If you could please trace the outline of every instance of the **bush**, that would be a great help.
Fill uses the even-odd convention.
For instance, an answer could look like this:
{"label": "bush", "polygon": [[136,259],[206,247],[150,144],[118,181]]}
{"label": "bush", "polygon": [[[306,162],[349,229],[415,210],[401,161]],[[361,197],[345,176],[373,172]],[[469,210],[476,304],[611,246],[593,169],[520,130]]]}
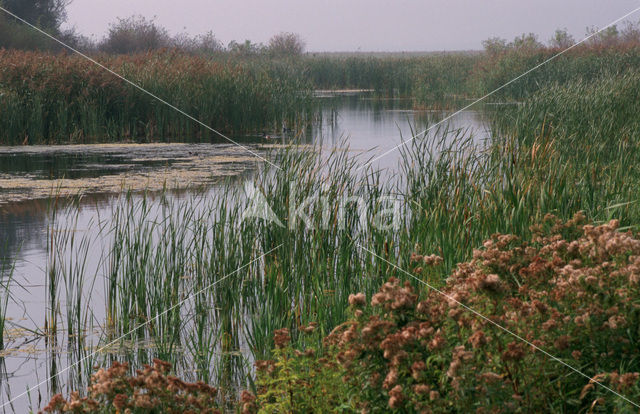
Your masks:
{"label": "bush", "polygon": [[107,53],[122,54],[132,54],[167,48],[171,46],[171,39],[167,30],[142,16],[133,16],[126,19],[120,19],[110,27],[107,37],[99,44],[99,49]]}
{"label": "bush", "polygon": [[566,28],[564,29],[557,29],[554,34],[554,36],[550,39],[549,44],[551,48],[559,50],[566,49],[572,46],[575,42],[575,38],[568,32]]}
{"label": "bush", "polygon": [[[372,297],[370,307],[362,294],[352,295],[353,318],[337,328],[326,338],[324,350],[339,362],[341,369],[334,373],[334,385],[324,384],[330,389],[347,389],[338,403],[349,403],[368,412],[480,412],[632,412],[634,407],[602,386],[606,386],[634,401],[640,400],[638,341],[640,337],[640,241],[629,233],[617,232],[617,221],[598,226],[585,224],[583,215],[578,214],[566,224],[549,215],[542,224],[532,229],[535,235],[529,244],[512,235],[495,235],[475,252],[470,262],[459,264],[439,292],[416,288],[393,278]],[[318,378],[317,373],[330,367],[333,358],[326,358],[324,368],[307,373],[306,355],[286,355],[286,367],[306,367],[286,374],[287,378]],[[438,264],[439,257],[414,255],[416,278],[425,278],[428,265]],[[586,374],[586,378],[541,352],[533,345]],[[266,366],[283,367],[283,353],[276,353],[276,360]],[[267,390],[258,395],[257,401],[275,394]],[[300,391],[301,404],[311,403]],[[286,393],[278,393],[281,399],[289,398]],[[511,332],[495,327],[492,321]],[[325,375],[322,380],[333,380]]]}
{"label": "bush", "polygon": [[[314,348],[308,348],[302,352],[291,347],[289,330],[284,328],[275,332],[275,341],[274,360],[256,361],[257,375],[257,398],[251,394],[244,392],[242,403],[242,409],[244,413],[258,412],[263,413],[306,412],[355,412],[355,406],[351,405],[347,397],[349,391],[346,384],[342,382],[343,369],[336,361],[319,356]],[[315,331],[316,324],[312,323],[308,326],[299,328],[301,332],[308,335]]]}
{"label": "bush", "polygon": [[194,54],[211,55],[218,54],[224,51],[224,47],[220,41],[215,37],[214,33],[210,31],[205,34],[199,35],[192,37],[185,33],[179,34],[173,37],[172,42],[172,46],[182,52]]}
{"label": "bush", "polygon": [[170,364],[155,359],[153,366],[145,365],[143,369],[137,371],[135,376],[129,375],[128,365],[115,362],[109,370],[100,369],[92,377],[87,397],[82,397],[76,392],[72,393],[68,401],[61,394],[57,394],[43,410],[47,413],[82,413],[86,412],[106,414],[117,413],[173,413],[177,414],[200,413],[221,413],[216,407],[217,389],[203,383],[188,383],[168,374],[171,368]]}
{"label": "bush", "polygon": [[299,35],[292,33],[281,33],[274,36],[269,40],[268,49],[269,53],[276,56],[297,56],[303,54],[306,45]]}

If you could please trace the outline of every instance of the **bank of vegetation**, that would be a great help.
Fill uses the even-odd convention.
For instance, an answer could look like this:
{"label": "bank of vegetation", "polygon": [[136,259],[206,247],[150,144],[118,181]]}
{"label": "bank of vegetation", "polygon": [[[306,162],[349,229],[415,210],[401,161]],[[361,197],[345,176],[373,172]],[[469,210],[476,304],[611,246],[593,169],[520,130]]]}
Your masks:
{"label": "bank of vegetation", "polygon": [[[0,50],[0,132],[0,141],[5,145],[109,142],[122,141],[223,142],[223,138],[207,126],[226,134],[253,133],[279,129],[283,122],[295,123],[307,114],[310,96],[305,80],[282,64],[264,65],[212,61],[202,57],[173,52],[97,57],[103,65],[173,106],[167,105],[80,56]],[[179,109],[203,123],[194,122],[174,108]]]}

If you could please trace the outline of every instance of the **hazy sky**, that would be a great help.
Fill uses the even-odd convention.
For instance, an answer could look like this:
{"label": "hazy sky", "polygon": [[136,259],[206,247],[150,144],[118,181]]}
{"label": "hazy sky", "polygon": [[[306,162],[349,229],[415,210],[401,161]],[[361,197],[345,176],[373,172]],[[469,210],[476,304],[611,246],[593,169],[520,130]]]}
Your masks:
{"label": "hazy sky", "polygon": [[[363,0],[91,0],[74,0],[68,10],[68,25],[73,26],[83,34],[102,37],[110,24],[118,17],[137,15],[153,18],[172,32],[204,33],[210,30],[226,45],[231,40],[248,40],[266,43],[273,34],[283,31],[299,33],[305,41],[309,51],[422,51],[480,49],[482,40],[494,36],[511,39],[518,34],[532,32],[539,34],[541,40],[548,40],[556,28],[566,28],[578,39],[583,37],[587,26],[603,26],[640,6],[639,0]],[[632,20],[640,20],[640,11],[632,16]]]}

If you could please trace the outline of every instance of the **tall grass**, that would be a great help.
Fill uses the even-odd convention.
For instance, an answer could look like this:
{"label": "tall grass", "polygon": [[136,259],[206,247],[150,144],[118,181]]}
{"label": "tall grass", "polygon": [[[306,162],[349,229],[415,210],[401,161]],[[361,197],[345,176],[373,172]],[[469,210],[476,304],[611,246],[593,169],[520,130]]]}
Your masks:
{"label": "tall grass", "polygon": [[596,82],[591,79],[577,78],[569,82],[562,83],[556,82],[534,93],[524,105],[509,108],[496,112],[496,125],[499,130],[517,136],[519,141],[530,143],[531,137],[540,136],[552,136],[562,140],[566,148],[581,146],[581,155],[586,151],[603,156],[616,154],[621,151],[609,150],[609,146],[619,144],[619,140],[613,140],[609,137],[616,136],[635,143],[640,132],[640,119],[637,115],[640,105],[640,72],[633,70],[628,70],[614,76],[604,76]]}
{"label": "tall grass", "polygon": [[[630,70],[637,70],[640,66],[640,45],[635,42],[629,42],[607,47],[596,45],[580,45],[569,51],[553,59],[561,50],[551,48],[529,49],[512,49],[496,54],[487,54],[473,71],[473,90],[477,94],[484,94],[502,87],[496,94],[497,99],[518,100],[527,99],[540,90],[555,84],[565,84],[580,79],[589,82],[610,76],[616,76]],[[505,86],[506,83],[548,60],[549,61],[515,82]]]}
{"label": "tall grass", "polygon": [[6,327],[6,318],[9,300],[10,298],[10,286],[15,268],[15,263],[11,262],[9,258],[0,257],[0,335],[0,351],[4,350],[5,346],[4,336]]}
{"label": "tall grass", "polygon": [[[256,178],[255,186],[261,190],[284,226],[255,219],[241,219],[248,202],[241,188],[231,183],[218,188],[213,199],[196,198],[184,201],[160,203],[160,207],[132,199],[125,200],[115,212],[111,233],[114,237],[106,280],[107,312],[111,335],[116,338],[165,310],[181,304],[135,333],[130,340],[154,343],[154,350],[164,358],[173,358],[177,348],[187,347],[192,350],[197,365],[211,370],[210,362],[216,353],[227,357],[247,347],[257,357],[269,352],[273,328],[286,323],[294,327],[321,318],[329,327],[343,320],[347,291],[376,285],[374,277],[364,277],[366,265],[354,256],[353,244],[356,239],[372,237],[363,231],[355,203],[343,206],[330,204],[328,210],[321,210],[325,202],[331,203],[344,193],[365,195],[370,211],[379,211],[376,193],[356,186],[354,162],[342,150],[323,160],[315,152],[289,150],[279,154],[277,160],[284,170],[266,167]],[[291,230],[287,221],[290,208],[311,196],[321,203],[311,205],[308,213],[314,223],[308,228],[300,220]],[[229,278],[224,277],[263,253],[281,245],[279,249],[260,262]],[[193,298],[191,294],[212,285],[211,289]],[[212,373],[205,370],[196,374],[207,379]],[[182,305],[183,298],[191,298]]]}
{"label": "tall grass", "polygon": [[[495,129],[514,137],[514,146],[519,146],[519,152],[530,151],[533,156],[546,148],[551,153],[554,169],[548,170],[546,180],[555,180],[555,185],[566,185],[565,192],[571,195],[562,201],[566,209],[583,209],[589,216],[605,220],[613,215],[621,219],[622,225],[637,228],[640,218],[638,183],[640,172],[638,168],[640,161],[638,149],[640,137],[638,110],[638,89],[640,78],[637,72],[631,71],[618,76],[608,76],[596,82],[578,79],[563,86],[555,84],[535,94],[526,104],[496,113]],[[558,171],[563,172],[557,179]]]}
{"label": "tall grass", "polygon": [[640,183],[637,114],[637,74],[604,78],[596,82],[576,81],[564,86],[552,86],[538,93],[529,101],[517,107],[496,110],[494,114],[494,138],[480,146],[468,137],[447,142],[442,139],[416,139],[404,152],[403,174],[406,181],[403,188],[408,208],[407,231],[402,233],[407,247],[417,242],[425,252],[440,254],[445,258],[448,270],[456,263],[468,260],[472,250],[497,231],[529,237],[531,225],[551,213],[568,221],[576,211],[584,211],[590,219],[601,223],[617,217],[624,228],[639,229],[640,219],[639,194],[637,190]]}
{"label": "tall grass", "polygon": [[582,79],[587,82],[608,76],[615,76],[640,66],[640,49],[637,42],[622,42],[606,47],[600,45],[581,45],[555,58],[516,82],[504,85],[562,51],[552,48],[509,48],[500,52],[462,53],[451,52],[408,57],[342,56],[312,56],[295,62],[302,67],[306,77],[314,87],[322,89],[339,88],[374,89],[381,95],[398,95],[413,98],[417,108],[460,106],[460,100],[476,98],[500,88],[493,99],[517,101],[525,99],[541,89],[554,84],[564,84],[577,79]]}
{"label": "tall grass", "polygon": [[[445,257],[445,265],[431,275],[433,284],[443,283],[442,277],[457,263],[469,258],[474,248],[496,231],[528,236],[531,224],[549,212],[565,217],[586,209],[596,221],[616,217],[627,223],[635,217],[639,208],[612,209],[607,193],[596,193],[586,198],[588,185],[573,181],[579,172],[552,142],[537,141],[529,148],[510,139],[479,148],[463,131],[440,131],[436,138],[420,140],[406,152],[405,177],[395,188],[384,184],[376,172],[357,177],[354,161],[341,151],[324,159],[314,152],[289,150],[275,155],[284,171],[266,168],[254,181],[285,226],[241,217],[248,203],[241,188],[224,185],[214,199],[197,198],[151,204],[148,199],[126,199],[118,208],[109,233],[113,235],[105,281],[107,323],[109,327],[103,341],[110,341],[142,325],[121,342],[132,350],[121,356],[137,365],[156,356],[170,360],[185,377],[216,382],[231,398],[235,386],[250,386],[251,361],[269,357],[274,329],[288,327],[298,347],[309,343],[298,329],[315,321],[323,335],[347,318],[348,294],[358,291],[371,295],[385,278],[398,273],[390,265],[359,250],[359,244],[404,268],[410,268],[409,255],[416,248]],[[398,230],[375,229],[369,220],[362,221],[355,203],[342,212],[338,200],[343,195],[360,195],[369,210],[381,211],[382,195],[400,191],[403,198]],[[316,203],[306,210],[313,224],[309,229],[300,221],[290,230],[287,218],[289,209],[307,197],[324,197],[329,207],[328,219]],[[224,277],[282,243],[280,248],[229,278]],[[639,183],[639,175],[627,177],[632,183]],[[345,228],[338,226],[343,213]]]}
{"label": "tall grass", "polygon": [[413,88],[414,78],[414,71],[419,65],[422,60],[428,58],[381,58],[368,56],[358,57],[353,56],[347,57],[319,55],[321,56],[309,57],[299,62],[304,67],[305,75],[316,89],[374,89],[378,92],[386,95],[397,94],[408,95]]}
{"label": "tall grass", "polygon": [[[462,100],[481,96],[501,86],[557,53],[555,49],[510,49],[500,53],[446,53],[412,57],[310,56],[295,58],[273,58],[219,54],[208,57],[188,55],[177,52],[156,52],[132,56],[102,55],[95,57],[108,67],[210,126],[225,133],[240,133],[280,130],[284,120],[288,124],[303,122],[311,111],[309,90],[335,88],[374,89],[379,95],[412,97],[416,107],[459,107]],[[0,59],[0,144],[58,143],[137,140],[215,141],[221,137],[80,57],[33,52],[1,51]],[[607,76],[616,76],[640,65],[640,50],[635,43],[621,43],[613,47],[581,46],[553,60],[526,76],[500,90],[494,98],[501,100],[521,100],[552,84],[562,85],[578,78],[588,82]]]}
{"label": "tall grass", "polygon": [[[159,140],[204,141],[220,140],[219,136],[90,62],[78,56],[2,50],[0,54],[0,134],[0,144],[59,143],[134,140]],[[293,71],[280,71],[255,64],[245,64],[230,62],[214,62],[206,58],[167,52],[124,57],[103,56],[95,57],[104,65],[211,127],[226,133],[242,133],[280,128],[283,121],[293,122],[305,113],[309,103],[306,83]]]}

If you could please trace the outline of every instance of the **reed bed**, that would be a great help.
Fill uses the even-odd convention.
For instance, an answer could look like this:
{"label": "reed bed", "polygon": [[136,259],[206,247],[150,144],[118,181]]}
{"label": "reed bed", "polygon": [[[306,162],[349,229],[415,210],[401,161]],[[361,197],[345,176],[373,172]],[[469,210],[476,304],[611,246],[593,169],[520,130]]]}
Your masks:
{"label": "reed bed", "polygon": [[414,85],[414,73],[423,61],[439,59],[437,57],[385,58],[366,56],[361,57],[351,56],[324,56],[320,55],[299,61],[307,78],[318,89],[374,89],[382,95],[410,95]]}
{"label": "reed bed", "polygon": [[[286,324],[294,330],[315,320],[323,320],[323,332],[346,318],[348,292],[355,290],[372,290],[381,280],[370,270],[375,263],[359,258],[353,243],[383,243],[388,232],[368,232],[358,212],[365,207],[373,214],[387,207],[380,198],[383,194],[376,173],[368,174],[362,186],[356,185],[354,161],[343,151],[336,151],[325,160],[313,151],[288,150],[274,155],[284,171],[266,166],[255,182],[285,226],[241,217],[249,202],[243,190],[233,183],[222,184],[210,199],[199,195],[179,201],[170,197],[152,202],[148,197],[125,196],[116,205],[109,225],[98,228],[94,239],[74,239],[74,233],[56,231],[50,239],[51,258],[47,315],[52,338],[68,331],[70,343],[77,349],[95,336],[89,333],[92,320],[100,321],[100,344],[110,344],[107,353],[101,351],[91,362],[117,357],[137,366],[158,357],[177,364],[184,375],[195,380],[216,381],[221,387],[220,398],[233,397],[236,386],[248,387],[253,359],[270,355],[273,329]],[[310,197],[322,197],[325,201],[310,206],[308,213],[312,224],[308,227],[301,221],[290,229],[286,217],[294,202],[300,202]],[[107,244],[95,265],[99,272],[91,278],[92,270],[80,259],[95,249],[98,240]],[[86,302],[98,288],[104,282],[104,311],[94,305],[87,310]],[[361,195],[366,204],[350,203],[339,206],[333,202],[344,195]],[[73,280],[80,281],[74,289],[64,289]],[[76,221],[73,217],[64,219],[65,225]],[[83,363],[76,374],[89,368]],[[68,315],[65,321],[59,319],[58,314]],[[256,258],[273,250],[254,264]]]}
{"label": "reed bed", "polygon": [[551,48],[511,48],[496,53],[486,51],[481,53],[465,52],[436,53],[423,56],[401,57],[349,56],[315,56],[297,61],[311,84],[320,89],[373,89],[382,96],[394,95],[413,98],[416,108],[459,107],[465,100],[479,97],[500,88],[493,98],[502,101],[520,101],[529,97],[537,91],[553,84],[565,84],[577,79],[582,79],[587,82],[611,75],[615,76],[640,66],[640,48],[637,42],[621,42],[615,45],[581,45],[552,60],[518,81],[501,88],[505,84],[537,65],[549,59],[562,50]]}
{"label": "reed bed", "polygon": [[562,140],[564,148],[581,145],[581,152],[595,153],[602,152],[601,156],[620,153],[608,151],[608,145],[618,145],[620,141],[610,139],[611,136],[618,136],[629,142],[635,142],[640,131],[638,118],[640,75],[639,70],[628,69],[616,75],[602,76],[597,82],[579,77],[569,82],[555,82],[532,95],[524,105],[508,108],[495,113],[495,125],[497,129],[516,136],[519,141],[529,143],[534,136],[552,136]]}
{"label": "reed bed", "polygon": [[[0,110],[3,115],[0,119],[0,144],[66,143],[135,140],[221,141],[219,136],[90,62],[79,56],[1,50],[0,55]],[[310,102],[307,83],[295,73],[255,64],[234,62],[215,62],[205,58],[181,54],[177,52],[160,52],[131,56],[96,56],[97,61],[211,127],[225,133],[242,133],[279,129],[284,121],[294,123],[302,117]]]}
{"label": "reed bed", "polygon": [[[530,97],[538,91],[554,84],[564,84],[580,79],[587,81],[592,81],[609,76],[617,76],[629,70],[634,70],[640,67],[640,46],[635,42],[606,47],[600,46],[580,45],[543,65],[524,77],[498,91],[496,95],[499,98],[519,101]],[[541,48],[530,50],[511,50],[494,55],[488,55],[475,70],[475,77],[474,81],[477,93],[487,93],[502,86],[506,83],[541,63],[547,60],[562,51],[551,48]]]}
{"label": "reed bed", "polygon": [[540,154],[549,154],[551,166],[547,172],[547,180],[554,180],[554,186],[569,187],[562,192],[564,199],[556,197],[568,211],[581,209],[591,217],[596,217],[602,220],[615,217],[620,219],[623,227],[637,229],[640,218],[638,204],[639,157],[638,90],[640,79],[637,71],[629,71],[617,76],[607,76],[596,82],[578,79],[565,85],[555,84],[535,94],[526,104],[496,113],[494,129],[513,136],[514,145],[530,151],[532,159],[545,165],[545,161],[538,158]]}
{"label": "reed bed", "polygon": [[[282,124],[299,125],[309,120],[313,110],[310,98],[310,89],[374,89],[379,96],[401,96],[413,98],[416,108],[459,107],[464,100],[484,95],[554,55],[558,50],[542,48],[538,49],[512,49],[499,53],[446,53],[412,57],[309,56],[294,58],[272,58],[218,54],[206,57],[189,55],[175,51],[157,52],[131,56],[96,55],[98,61],[213,128],[228,134],[239,134],[281,130]],[[213,141],[222,139],[214,133],[80,57],[72,55],[2,50],[0,54],[0,144],[17,144],[88,142],[133,140],[140,141]],[[640,50],[635,43],[622,43],[615,47],[581,46],[548,63],[526,77],[500,90],[494,98],[500,100],[520,101],[547,86],[582,78],[586,83],[605,76],[616,76],[640,65]]]}

